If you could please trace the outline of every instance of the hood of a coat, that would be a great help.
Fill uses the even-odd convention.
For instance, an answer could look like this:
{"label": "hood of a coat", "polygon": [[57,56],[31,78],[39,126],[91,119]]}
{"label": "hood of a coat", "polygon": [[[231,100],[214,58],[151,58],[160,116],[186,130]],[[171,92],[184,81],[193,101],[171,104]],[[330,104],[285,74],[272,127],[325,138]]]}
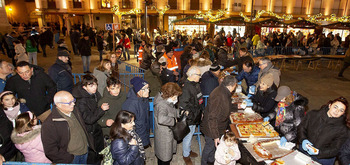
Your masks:
{"label": "hood of a coat", "polygon": [[20,134],[19,134],[14,130],[12,131],[11,138],[13,142],[13,143],[17,144],[21,144],[32,141],[34,139],[38,136],[40,136],[41,130],[41,125],[36,125],[38,126],[34,126],[32,131]]}
{"label": "hood of a coat", "polygon": [[72,93],[73,97],[77,99],[84,98],[93,98],[98,96],[96,96],[98,92],[97,90],[96,93],[91,95],[83,88],[81,82],[78,82],[73,88]]}
{"label": "hood of a coat", "polygon": [[305,97],[299,94],[296,94],[296,97],[293,103],[295,106],[306,106],[308,103],[308,99]]}
{"label": "hood of a coat", "polygon": [[107,89],[106,87],[103,92],[103,97],[107,98],[109,100],[116,100],[124,96],[125,97],[123,93],[122,92],[121,90],[118,96],[112,96]]}

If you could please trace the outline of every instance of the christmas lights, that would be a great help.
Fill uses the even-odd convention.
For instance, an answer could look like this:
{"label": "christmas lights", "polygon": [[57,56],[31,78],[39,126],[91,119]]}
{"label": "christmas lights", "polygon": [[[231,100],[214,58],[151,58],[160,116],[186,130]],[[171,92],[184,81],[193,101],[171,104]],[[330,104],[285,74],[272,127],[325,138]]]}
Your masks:
{"label": "christmas lights", "polygon": [[[262,14],[266,13],[271,16],[278,18],[276,19],[285,20],[290,20],[294,17],[291,15],[286,15],[284,14],[281,16],[271,11],[259,10],[256,15],[252,20],[252,21],[256,21],[254,20],[259,19]],[[243,12],[240,12],[239,15],[244,18],[245,23],[246,22],[250,22],[251,20],[250,18],[243,14]]]}
{"label": "christmas lights", "polygon": [[201,18],[208,19],[209,22],[215,22],[220,20],[224,18],[221,17],[226,14],[227,12],[228,14],[228,9],[220,10],[218,10],[218,11],[214,16],[213,13],[211,9],[209,10],[205,13],[202,13],[202,11],[198,11],[198,14],[195,15],[196,18]]}
{"label": "christmas lights", "polygon": [[163,16],[161,15],[165,15],[163,14],[170,9],[170,6],[168,5],[163,8],[165,9],[159,9],[154,6],[153,6],[150,8],[156,10],[159,14],[159,15]]}
{"label": "christmas lights", "polygon": [[111,12],[115,12],[113,13],[119,16],[133,14],[137,14],[141,13],[142,10],[138,8],[132,9],[129,11],[125,12],[121,12],[119,9],[119,5],[114,5],[111,10],[113,11]]}

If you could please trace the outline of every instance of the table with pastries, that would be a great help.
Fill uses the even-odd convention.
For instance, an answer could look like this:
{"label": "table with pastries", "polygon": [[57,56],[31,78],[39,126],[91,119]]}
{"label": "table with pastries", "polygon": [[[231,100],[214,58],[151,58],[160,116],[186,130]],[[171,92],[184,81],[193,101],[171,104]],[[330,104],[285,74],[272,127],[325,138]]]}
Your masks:
{"label": "table with pastries", "polygon": [[279,133],[275,131],[273,126],[268,122],[264,122],[260,114],[256,113],[252,110],[252,102],[248,97],[241,93],[235,93],[232,97],[233,101],[236,105],[238,103],[240,104],[238,112],[230,113],[230,122],[231,120],[230,129],[235,135],[238,139],[238,144],[241,154],[241,158],[238,162],[242,164],[271,165],[293,164],[304,165],[319,165],[319,163],[315,162],[308,156],[304,154],[297,150],[294,143],[287,142],[285,146],[280,146],[280,138]]}

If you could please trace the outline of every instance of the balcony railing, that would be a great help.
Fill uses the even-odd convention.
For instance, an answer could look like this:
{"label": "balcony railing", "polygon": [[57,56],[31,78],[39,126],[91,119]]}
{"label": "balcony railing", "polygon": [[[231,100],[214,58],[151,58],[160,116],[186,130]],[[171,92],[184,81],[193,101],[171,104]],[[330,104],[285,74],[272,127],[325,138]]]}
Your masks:
{"label": "balcony railing", "polygon": [[119,5],[121,9],[133,9],[133,2],[131,1],[122,1],[118,3],[120,4]]}
{"label": "balcony railing", "polygon": [[313,10],[312,14],[317,14],[321,13],[324,14],[325,10],[325,8],[313,8]]}
{"label": "balcony railing", "polygon": [[[157,8],[157,3],[156,2],[152,2],[148,7],[149,11],[153,5],[154,6]],[[142,2],[141,8],[144,9],[145,7],[145,3]]]}
{"label": "balcony railing", "polygon": [[336,16],[343,16],[343,11],[345,10],[341,9],[332,9],[332,13],[330,14],[336,14]]}
{"label": "balcony railing", "polygon": [[258,6],[254,5],[253,9],[257,11],[260,10],[266,10],[266,6]]}
{"label": "balcony railing", "polygon": [[304,7],[294,7],[293,14],[297,14],[301,15],[306,14],[306,8]]}

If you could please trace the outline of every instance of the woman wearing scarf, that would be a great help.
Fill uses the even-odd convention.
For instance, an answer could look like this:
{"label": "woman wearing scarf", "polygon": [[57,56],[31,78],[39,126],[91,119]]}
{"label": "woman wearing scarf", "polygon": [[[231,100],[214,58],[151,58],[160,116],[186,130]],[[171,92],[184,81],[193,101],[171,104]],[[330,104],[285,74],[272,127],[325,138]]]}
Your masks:
{"label": "woman wearing scarf", "polygon": [[111,147],[112,158],[114,159],[113,165],[143,165],[145,160],[145,153],[144,148],[142,144],[142,141],[134,129],[135,121],[134,123],[135,117],[133,113],[123,110],[116,115],[115,121],[111,127],[110,135],[112,140]]}
{"label": "woman wearing scarf", "polygon": [[264,118],[264,121],[273,121],[272,124],[281,137],[280,143],[283,147],[286,142],[296,142],[297,132],[297,128],[300,124],[304,116],[305,110],[308,103],[308,99],[299,94],[294,91],[291,91],[289,87],[285,86],[278,87],[277,95],[275,99],[278,103],[274,111]]}
{"label": "woman wearing scarf", "polygon": [[14,128],[15,126],[15,121],[16,117],[22,113],[29,111],[29,110],[25,104],[19,102],[13,93],[14,92],[9,91],[5,91],[0,94],[1,105],[0,105],[2,110],[4,111],[8,119],[12,122],[13,126]]}

